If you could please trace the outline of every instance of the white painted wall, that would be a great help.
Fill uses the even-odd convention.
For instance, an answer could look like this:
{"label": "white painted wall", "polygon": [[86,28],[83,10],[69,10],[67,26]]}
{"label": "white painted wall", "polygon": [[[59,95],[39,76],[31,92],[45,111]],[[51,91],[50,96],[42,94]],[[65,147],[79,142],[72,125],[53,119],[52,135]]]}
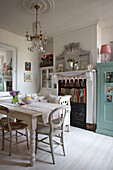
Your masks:
{"label": "white painted wall", "polygon": [[80,42],[81,46],[84,50],[91,50],[91,63],[93,63],[95,67],[97,60],[97,24],[95,24],[90,26],[89,26],[75,30],[75,31],[70,32],[60,35],[53,37],[53,48],[54,56],[56,56],[62,53],[64,49],[64,45],[68,45],[69,43],[76,42],[74,43]]}
{"label": "white painted wall", "polygon": [[109,27],[111,28],[103,29],[102,32],[102,44],[109,44],[111,40],[112,42],[113,40],[113,27]]}
{"label": "white painted wall", "polygon": [[[0,43],[6,44],[17,48],[17,89],[21,91],[23,94],[26,93],[33,93],[38,91],[39,89],[39,62],[38,55],[37,51],[33,52],[33,53],[28,50],[28,46],[30,46],[30,43],[25,40],[25,37],[23,37],[14,33],[7,31],[1,28],[0,29]],[[31,62],[31,72],[29,73],[32,73],[32,82],[24,82],[24,73],[26,72],[25,69],[25,62]]]}
{"label": "white painted wall", "polygon": [[13,54],[13,52],[8,50],[7,52],[6,50],[6,64],[7,66],[10,62]]}
{"label": "white painted wall", "polygon": [[102,44],[110,44],[111,49],[110,60],[111,61],[113,61],[113,27],[108,28],[104,29],[102,31]]}
{"label": "white painted wall", "polygon": [[97,63],[100,63],[101,62],[101,58],[100,51],[102,43],[102,29],[100,25],[98,23],[97,25]]}
{"label": "white painted wall", "polygon": [[46,54],[52,54],[53,52],[53,42],[49,43],[48,43],[46,47]]}

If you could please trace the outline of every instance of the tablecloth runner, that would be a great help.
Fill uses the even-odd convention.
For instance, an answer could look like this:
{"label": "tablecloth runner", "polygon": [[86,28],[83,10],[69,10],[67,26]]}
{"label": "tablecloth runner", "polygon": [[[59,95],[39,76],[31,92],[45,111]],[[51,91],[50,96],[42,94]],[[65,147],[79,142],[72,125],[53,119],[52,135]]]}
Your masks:
{"label": "tablecloth runner", "polygon": [[[33,103],[29,104],[22,105],[16,104],[12,104],[11,101],[13,100],[9,99],[0,99],[0,104],[4,104],[11,105],[15,107],[17,106],[22,107],[26,109],[33,110],[41,112],[42,116],[42,119],[43,123],[47,123],[48,121],[48,117],[51,112],[52,111],[56,108],[57,108],[61,105],[59,104],[49,103],[45,103],[34,101]],[[54,119],[57,118],[60,114],[61,113],[57,111],[54,115]]]}

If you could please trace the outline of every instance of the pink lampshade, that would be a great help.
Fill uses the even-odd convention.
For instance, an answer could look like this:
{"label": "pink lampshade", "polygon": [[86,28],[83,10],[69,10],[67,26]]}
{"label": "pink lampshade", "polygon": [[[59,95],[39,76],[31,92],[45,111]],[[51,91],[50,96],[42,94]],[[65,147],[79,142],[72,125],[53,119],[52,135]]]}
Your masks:
{"label": "pink lampshade", "polygon": [[104,44],[106,45],[102,45],[101,48],[100,54],[103,54],[106,53],[104,54],[111,53],[110,45],[108,44]]}

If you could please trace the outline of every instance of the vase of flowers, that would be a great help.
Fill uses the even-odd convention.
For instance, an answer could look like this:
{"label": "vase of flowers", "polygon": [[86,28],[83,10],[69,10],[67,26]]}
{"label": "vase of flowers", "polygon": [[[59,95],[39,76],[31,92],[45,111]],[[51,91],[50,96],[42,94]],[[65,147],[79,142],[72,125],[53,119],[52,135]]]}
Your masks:
{"label": "vase of flowers", "polygon": [[72,69],[74,68],[74,64],[77,63],[77,59],[75,58],[68,58],[67,61],[69,64],[69,69],[73,70]]}
{"label": "vase of flowers", "polygon": [[10,93],[11,97],[12,95],[13,97],[12,103],[18,103],[18,96],[20,93],[20,91],[16,91],[12,90]]}

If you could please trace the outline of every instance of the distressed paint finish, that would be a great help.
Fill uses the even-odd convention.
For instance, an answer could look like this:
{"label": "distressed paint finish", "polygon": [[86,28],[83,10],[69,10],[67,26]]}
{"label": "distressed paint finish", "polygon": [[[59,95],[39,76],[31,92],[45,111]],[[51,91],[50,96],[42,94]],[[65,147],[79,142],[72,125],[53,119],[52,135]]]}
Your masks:
{"label": "distressed paint finish", "polygon": [[[105,74],[107,72],[113,72],[113,62],[108,62],[104,63],[98,63],[97,66],[98,75],[97,78],[98,83],[97,81],[98,86],[96,87],[98,87],[97,92],[97,128],[96,132],[99,133],[107,135],[113,136],[113,94],[112,92],[108,93],[106,93],[106,89]],[[107,102],[107,95],[111,95],[112,97],[112,102]],[[110,82],[109,85],[111,84]]]}
{"label": "distressed paint finish", "polygon": [[[28,127],[30,131],[30,160],[31,166],[34,166],[35,162],[35,131],[37,123],[35,122],[37,122],[37,118],[41,116],[41,113],[40,112],[31,110],[25,109],[21,107],[15,106],[17,107],[11,106],[6,105],[10,111],[9,112],[9,116],[11,116],[20,120],[26,121],[28,123]],[[4,114],[8,114],[6,113],[2,110],[0,110],[0,113]],[[5,107],[5,104],[4,105]]]}

